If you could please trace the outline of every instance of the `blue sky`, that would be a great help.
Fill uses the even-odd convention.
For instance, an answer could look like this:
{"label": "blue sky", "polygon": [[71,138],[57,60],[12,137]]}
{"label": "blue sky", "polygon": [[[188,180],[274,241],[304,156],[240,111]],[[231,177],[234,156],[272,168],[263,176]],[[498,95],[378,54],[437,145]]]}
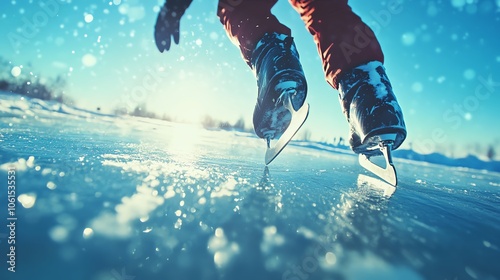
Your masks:
{"label": "blue sky", "polygon": [[[254,76],[241,58],[238,49],[230,43],[216,15],[217,0],[195,0],[181,21],[181,44],[162,54],[157,51],[153,39],[153,27],[161,1],[116,0],[106,1],[82,1],[46,0],[44,9],[38,1],[7,1],[2,3],[0,11],[1,56],[11,63],[12,68],[21,67],[21,76],[33,74],[42,77],[67,76],[68,85],[66,93],[76,100],[78,106],[93,109],[99,106],[107,112],[120,105],[132,110],[136,104],[145,103],[148,110],[167,115],[179,120],[198,122],[206,115],[233,122],[242,116],[250,126],[257,90]],[[460,156],[469,152],[482,154],[488,145],[495,145],[500,152],[499,106],[500,102],[500,40],[497,35],[500,25],[500,0],[444,0],[400,1],[400,7],[395,11],[389,8],[394,1],[373,1],[351,0],[350,5],[376,32],[385,54],[387,71],[405,115],[409,137],[404,145],[425,153],[437,151]],[[347,137],[348,126],[341,112],[336,92],[325,81],[316,48],[302,21],[286,0],[280,0],[273,11],[281,21],[292,29],[309,85],[310,116],[303,130],[309,130],[314,140],[331,141],[333,137]]]}

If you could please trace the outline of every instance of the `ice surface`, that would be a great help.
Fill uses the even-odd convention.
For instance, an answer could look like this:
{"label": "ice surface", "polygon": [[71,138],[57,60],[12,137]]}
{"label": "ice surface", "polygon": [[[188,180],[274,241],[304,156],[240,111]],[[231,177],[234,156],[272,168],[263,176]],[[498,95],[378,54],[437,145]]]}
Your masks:
{"label": "ice surface", "polygon": [[[262,162],[266,144],[248,134],[205,130],[192,126],[138,118],[120,118],[97,114],[51,103],[3,95],[0,104],[1,161],[0,178],[7,178],[8,169],[15,166],[18,189],[17,240],[18,269],[15,275],[0,274],[2,279],[117,279],[121,274],[140,279],[441,279],[499,279],[500,233],[500,173],[444,166],[395,158],[400,184],[391,198],[384,197],[384,185],[358,165],[356,156],[346,150],[310,142],[292,142],[267,170]],[[1,211],[0,219],[6,221],[6,211]],[[6,250],[4,239],[0,239],[2,251]]]}

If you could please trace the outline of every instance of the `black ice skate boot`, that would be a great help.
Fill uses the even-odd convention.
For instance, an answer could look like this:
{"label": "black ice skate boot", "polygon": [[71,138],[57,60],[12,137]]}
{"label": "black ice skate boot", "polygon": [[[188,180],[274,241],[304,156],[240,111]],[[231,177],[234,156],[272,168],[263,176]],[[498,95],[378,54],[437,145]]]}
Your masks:
{"label": "black ice skate boot", "polygon": [[[361,165],[395,186],[397,182],[395,169],[392,163],[391,151],[399,147],[406,137],[406,129],[401,109],[392,90],[392,87],[381,62],[373,61],[355,68],[345,73],[340,77],[338,86],[340,102],[344,113],[350,125],[350,136],[349,143],[354,152],[360,154],[359,158]],[[387,164],[385,169],[372,163],[369,158],[376,155],[384,155]]]}
{"label": "black ice skate boot", "polygon": [[292,37],[283,34],[273,33],[267,33],[257,44],[251,58],[251,66],[257,78],[258,92],[258,97],[253,116],[254,130],[259,137],[268,140],[268,146],[271,139],[278,139],[287,129],[292,119],[291,107],[286,104],[290,103],[294,111],[298,111],[304,104],[307,92],[307,85],[306,81],[295,45]]}
{"label": "black ice skate boot", "polygon": [[392,90],[390,82],[381,63],[375,61],[355,68],[341,76],[339,80],[339,96],[344,115],[345,115],[350,125],[350,137],[349,142],[354,152],[369,155],[381,154],[377,147],[381,141],[390,136],[393,142],[393,149],[398,148],[406,137],[406,129],[401,109]]}

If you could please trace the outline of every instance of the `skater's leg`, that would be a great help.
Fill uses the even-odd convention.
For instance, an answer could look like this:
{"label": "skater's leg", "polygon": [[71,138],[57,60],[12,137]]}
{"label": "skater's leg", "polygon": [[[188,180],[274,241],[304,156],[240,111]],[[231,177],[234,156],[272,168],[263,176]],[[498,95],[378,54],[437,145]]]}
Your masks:
{"label": "skater's leg", "polygon": [[250,65],[251,57],[257,43],[267,33],[269,34],[274,33],[290,35],[290,29],[279,22],[277,18],[271,13],[271,9],[278,0],[219,0],[218,9],[218,16],[232,42],[240,48],[242,55],[246,62]]}
{"label": "skater's leg", "polygon": [[267,139],[275,139],[280,137],[289,125],[291,118],[291,113],[284,107],[283,100],[291,100],[293,110],[299,110],[305,102],[307,91],[307,85],[300,61],[298,53],[292,38],[290,29],[279,22],[277,18],[271,13],[271,9],[278,0],[219,0],[218,15],[231,41],[240,48],[243,58],[255,73],[257,79],[258,93],[257,103],[254,110],[253,121],[255,132],[259,137]]}
{"label": "skater's leg", "polygon": [[300,15],[310,33],[312,34],[317,45],[319,53],[323,62],[323,67],[327,81],[336,89],[338,88],[338,78],[343,71],[351,70],[353,68],[371,61],[378,61],[383,63],[384,57],[380,46],[373,32],[352,10],[346,0],[289,0],[295,9]]}
{"label": "skater's leg", "polygon": [[350,8],[347,0],[290,0],[291,4],[300,14],[308,29],[313,36],[323,63],[324,70],[327,81],[339,92],[339,97],[342,108],[351,128],[349,141],[352,149],[357,153],[370,154],[380,154],[377,148],[381,138],[391,137],[394,143],[393,148],[399,147],[406,137],[406,130],[401,109],[392,90],[392,88],[383,66],[384,57],[380,45],[371,29]]}

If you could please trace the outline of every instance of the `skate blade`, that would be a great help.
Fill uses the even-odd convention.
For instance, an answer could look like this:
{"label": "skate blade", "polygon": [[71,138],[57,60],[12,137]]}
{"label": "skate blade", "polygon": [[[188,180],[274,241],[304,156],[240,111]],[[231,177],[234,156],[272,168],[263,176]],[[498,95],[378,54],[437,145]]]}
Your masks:
{"label": "skate blade", "polygon": [[392,161],[392,153],[393,141],[389,140],[383,140],[378,147],[382,153],[384,157],[385,161],[385,167],[380,166],[371,161],[369,156],[367,156],[364,154],[359,154],[359,161],[360,165],[366,169],[379,177],[391,185],[395,187],[397,186],[397,175],[396,170]]}
{"label": "skate blade", "polygon": [[291,140],[305,122],[308,116],[309,110],[309,104],[305,103],[298,111],[294,111],[291,100],[291,96],[287,96],[289,97],[284,101],[285,108],[290,111],[292,117],[289,126],[277,141],[273,147],[271,147],[270,139],[267,139],[267,148],[265,156],[265,164],[269,165],[279,154]]}

